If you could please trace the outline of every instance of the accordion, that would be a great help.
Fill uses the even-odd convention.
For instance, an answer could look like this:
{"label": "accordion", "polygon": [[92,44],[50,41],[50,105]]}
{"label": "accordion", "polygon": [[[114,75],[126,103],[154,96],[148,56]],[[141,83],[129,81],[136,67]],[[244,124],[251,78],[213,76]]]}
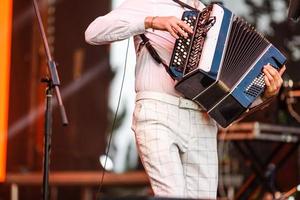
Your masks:
{"label": "accordion", "polygon": [[169,68],[177,82],[175,88],[187,98],[192,100],[199,104],[221,127],[226,127],[236,120],[247,111],[253,102],[261,95],[265,88],[263,66],[269,63],[275,68],[279,69],[285,64],[286,60],[285,56],[276,48],[261,34],[256,31],[253,26],[249,24],[241,18],[235,15],[229,10],[218,4],[213,4],[208,6],[202,11],[193,10],[184,12],[182,18],[193,29],[194,33],[187,38],[180,37],[176,40],[172,56],[170,61]]}

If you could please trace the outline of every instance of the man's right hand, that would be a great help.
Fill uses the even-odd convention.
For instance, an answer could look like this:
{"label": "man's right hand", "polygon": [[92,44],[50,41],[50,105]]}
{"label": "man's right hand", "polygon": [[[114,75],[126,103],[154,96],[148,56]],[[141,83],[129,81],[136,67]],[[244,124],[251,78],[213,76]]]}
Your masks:
{"label": "man's right hand", "polygon": [[174,38],[178,39],[180,35],[186,38],[188,37],[188,33],[192,35],[193,31],[191,27],[186,24],[186,23],[174,16],[162,17],[155,16],[157,17],[155,17],[149,16],[145,18],[145,27],[146,29],[151,28],[155,30],[161,30],[168,31]]}

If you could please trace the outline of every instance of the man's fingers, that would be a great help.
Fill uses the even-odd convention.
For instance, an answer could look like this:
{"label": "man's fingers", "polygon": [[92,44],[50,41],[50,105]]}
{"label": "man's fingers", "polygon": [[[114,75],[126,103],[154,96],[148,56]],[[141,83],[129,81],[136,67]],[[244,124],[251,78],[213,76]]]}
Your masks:
{"label": "man's fingers", "polygon": [[281,80],[281,76],[277,70],[271,66],[267,68],[268,71],[273,78],[276,83],[280,81]]}
{"label": "man's fingers", "polygon": [[167,29],[170,34],[175,38],[178,39],[179,37],[175,32],[171,26],[168,26]]}
{"label": "man's fingers", "polygon": [[274,77],[273,77],[267,69],[266,68],[264,72],[265,74],[265,80],[266,78],[265,82],[267,87],[267,89],[269,92],[273,92],[277,90],[278,86],[278,84]]}
{"label": "man's fingers", "polygon": [[280,76],[282,76],[286,69],[286,66],[284,64],[281,69],[279,71]]}
{"label": "man's fingers", "polygon": [[[278,72],[280,76],[282,76],[286,69],[286,67],[287,66],[283,65]],[[268,68],[266,69],[271,70],[275,72],[276,71],[278,71],[276,69],[269,64],[264,67],[266,68]]]}
{"label": "man's fingers", "polygon": [[268,79],[271,84],[273,83],[274,79],[270,73],[269,72],[267,68],[264,68],[263,71],[265,75]]}
{"label": "man's fingers", "polygon": [[281,73],[271,66],[269,65],[265,67],[266,71],[271,75],[274,81],[273,85],[274,83],[274,85],[277,89],[280,88],[283,82],[282,78],[281,76],[285,69],[284,68],[282,72],[281,70]]}
{"label": "man's fingers", "polygon": [[186,38],[188,37],[188,34],[182,30],[180,26],[176,24],[175,24],[171,26],[173,27],[171,28],[175,29],[175,31],[179,33],[181,35]]}
{"label": "man's fingers", "polygon": [[281,77],[285,70],[285,66],[284,66],[278,71],[273,67],[269,64],[265,66],[264,65],[263,71],[265,75],[264,78],[266,86],[266,88],[265,95],[269,96],[273,96],[277,94],[283,82],[282,77]]}
{"label": "man's fingers", "polygon": [[192,34],[193,33],[193,29],[188,25],[184,22],[180,20],[179,19],[178,25],[183,29],[189,33]]}
{"label": "man's fingers", "polygon": [[274,77],[277,75],[278,71],[273,67],[269,64],[265,66],[266,69],[270,74],[271,75]]}
{"label": "man's fingers", "polygon": [[264,80],[267,87],[271,87],[269,86],[271,85],[269,80],[267,76],[264,76]]}

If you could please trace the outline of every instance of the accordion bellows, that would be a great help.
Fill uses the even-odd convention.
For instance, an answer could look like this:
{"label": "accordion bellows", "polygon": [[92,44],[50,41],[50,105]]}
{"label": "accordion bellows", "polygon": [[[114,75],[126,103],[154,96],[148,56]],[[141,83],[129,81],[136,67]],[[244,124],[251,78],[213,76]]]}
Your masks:
{"label": "accordion bellows", "polygon": [[264,75],[262,71],[264,65],[270,63],[274,68],[278,69],[283,66],[286,61],[285,56],[266,39],[263,35],[259,33],[249,24],[244,20],[236,16],[229,10],[218,4],[212,4],[203,11],[185,11],[181,19],[189,24],[194,29],[194,34],[190,36],[186,39],[182,37],[176,40],[169,67],[173,74],[175,79],[179,80],[175,88],[187,98],[191,99],[203,107],[216,122],[223,127],[226,127],[239,118],[263,92],[265,87],[264,79]]}

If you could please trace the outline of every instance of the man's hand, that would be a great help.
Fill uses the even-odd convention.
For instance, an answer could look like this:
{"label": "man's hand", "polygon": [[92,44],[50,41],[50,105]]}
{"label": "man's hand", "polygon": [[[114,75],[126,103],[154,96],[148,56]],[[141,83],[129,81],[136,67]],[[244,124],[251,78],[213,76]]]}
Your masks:
{"label": "man's hand", "polygon": [[277,95],[280,89],[283,82],[282,75],[286,69],[286,67],[284,66],[278,71],[273,67],[269,64],[267,65],[265,65],[263,71],[265,75],[264,79],[266,86],[265,93],[264,91],[263,98],[265,98],[266,99],[271,97]]}
{"label": "man's hand", "polygon": [[150,17],[150,16],[145,18],[145,28],[152,28],[152,29],[168,31],[174,38],[178,39],[180,35],[186,38],[187,36],[188,38],[188,33],[192,34],[193,32],[192,28],[184,22],[176,17],[172,16],[164,17]]}

